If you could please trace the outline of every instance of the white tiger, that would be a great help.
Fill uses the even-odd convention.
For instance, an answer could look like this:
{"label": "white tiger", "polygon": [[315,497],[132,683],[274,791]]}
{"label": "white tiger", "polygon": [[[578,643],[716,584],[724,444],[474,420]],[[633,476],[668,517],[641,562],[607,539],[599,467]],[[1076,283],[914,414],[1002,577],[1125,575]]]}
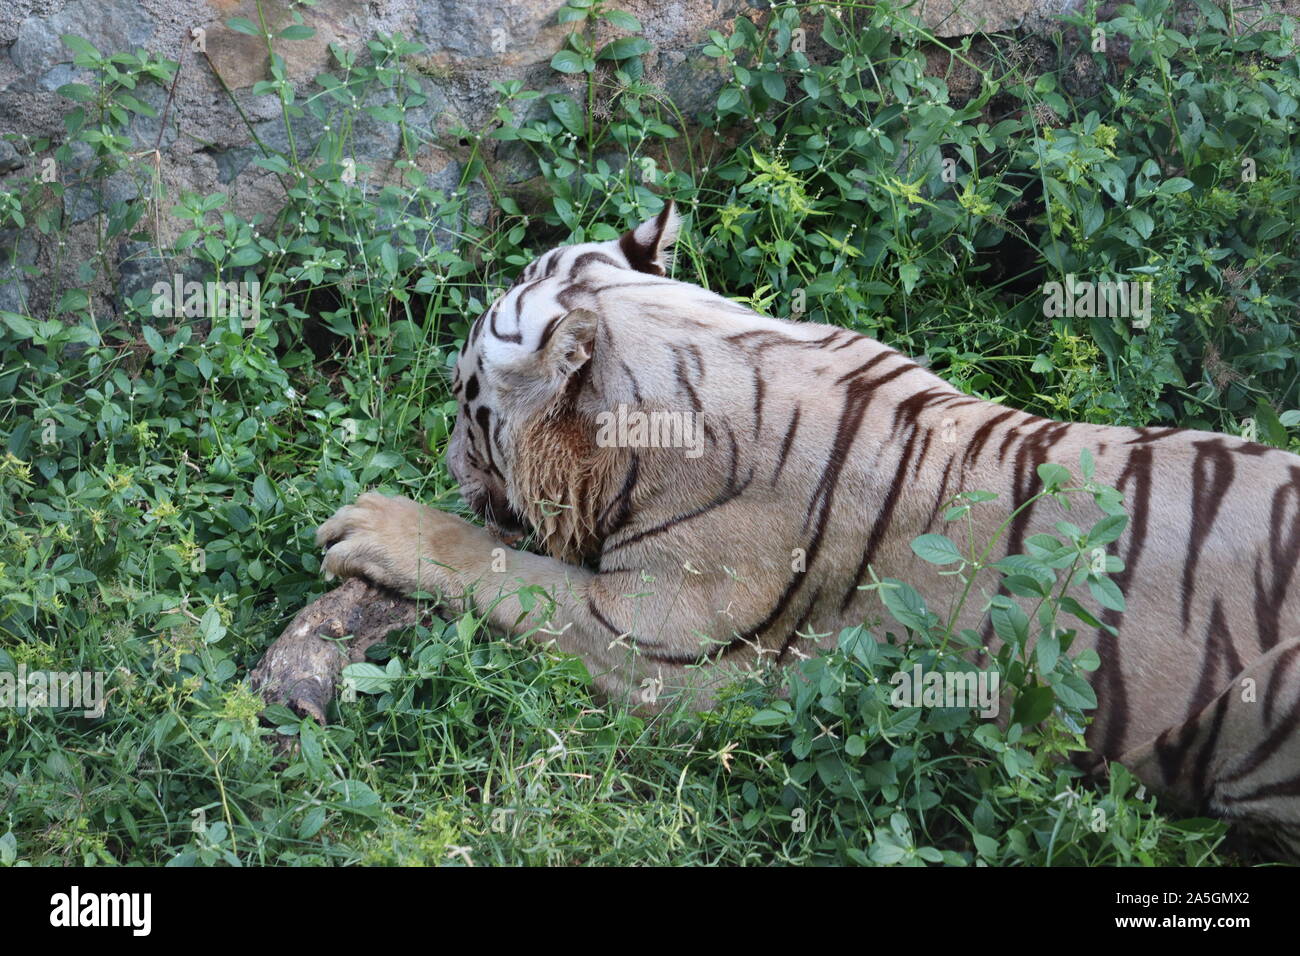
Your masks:
{"label": "white tiger", "polygon": [[[1104,614],[1120,635],[1084,633],[1075,647],[1096,646],[1102,662],[1092,679],[1100,704],[1086,736],[1096,760],[1119,759],[1177,803],[1265,827],[1294,854],[1300,846],[1300,606],[1300,457],[1228,436],[1203,432],[1059,423],[962,394],[899,352],[846,329],[772,319],[665,273],[680,221],[673,205],[616,241],[556,248],[528,266],[513,287],[473,324],[452,380],[459,409],[448,462],[467,502],[488,520],[491,531],[410,501],[367,493],[319,529],[327,573],[362,576],[404,592],[436,592],[453,612],[472,606],[503,631],[533,636],[583,658],[604,695],[640,705],[644,683],[690,694],[704,707],[718,683],[759,662],[787,663],[875,613],[867,569],[914,583],[934,610],[952,606],[951,581],[921,566],[909,542],[938,525],[944,504],[960,489],[991,489],[1000,499],[974,511],[976,540],[992,540],[998,525],[1038,490],[1036,466],[1047,461],[1075,467],[1086,448],[1095,460],[1096,479],[1123,491],[1130,524],[1114,546],[1128,610]],[[611,417],[636,413],[702,428],[701,451],[596,440]],[[1048,498],[1012,521],[1002,553],[1017,553],[1027,537],[1068,516]],[[526,611],[516,591],[540,585],[554,606]],[[505,547],[526,528],[533,529],[546,556]],[[958,626],[988,629],[982,602],[968,602]],[[1090,502],[1067,515],[1085,528],[1102,515]]]}

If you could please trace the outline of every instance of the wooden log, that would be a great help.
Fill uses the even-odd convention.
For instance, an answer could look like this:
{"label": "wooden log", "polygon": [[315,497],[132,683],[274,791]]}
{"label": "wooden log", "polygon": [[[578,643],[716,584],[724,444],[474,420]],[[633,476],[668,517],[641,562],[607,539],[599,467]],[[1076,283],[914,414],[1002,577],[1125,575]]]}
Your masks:
{"label": "wooden log", "polygon": [[310,716],[323,726],[328,705],[334,698],[343,666],[365,660],[366,650],[394,630],[433,619],[429,608],[358,578],[351,578],[302,609],[267,650],[250,677],[251,687],[260,693],[268,705],[283,704],[301,716]]}

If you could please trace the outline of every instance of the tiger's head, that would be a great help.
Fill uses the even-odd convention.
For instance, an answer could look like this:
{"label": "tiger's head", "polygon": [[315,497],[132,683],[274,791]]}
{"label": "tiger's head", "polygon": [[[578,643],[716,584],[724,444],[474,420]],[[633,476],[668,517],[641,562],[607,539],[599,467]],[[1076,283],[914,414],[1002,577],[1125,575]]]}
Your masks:
{"label": "tiger's head", "polygon": [[594,430],[580,405],[583,386],[599,375],[592,359],[601,353],[602,323],[594,310],[596,292],[626,271],[628,278],[666,277],[671,249],[681,227],[678,213],[670,200],[659,214],[617,239],[556,248],[528,265],[508,291],[474,322],[453,373],[452,390],[459,410],[448,447],[448,464],[467,504],[502,538],[511,544],[532,528],[552,556],[577,561],[597,549],[598,513],[613,464],[594,444]]}

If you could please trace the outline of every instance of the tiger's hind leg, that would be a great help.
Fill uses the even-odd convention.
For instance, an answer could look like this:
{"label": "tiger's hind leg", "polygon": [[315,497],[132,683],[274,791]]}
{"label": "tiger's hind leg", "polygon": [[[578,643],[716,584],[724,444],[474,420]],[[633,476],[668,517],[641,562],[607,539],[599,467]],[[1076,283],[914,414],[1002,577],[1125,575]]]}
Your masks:
{"label": "tiger's hind leg", "polygon": [[1212,701],[1187,722],[1166,729],[1158,737],[1125,753],[1119,760],[1145,782],[1186,811],[1216,815],[1240,825],[1249,838],[1281,849],[1291,860],[1300,860],[1300,638],[1281,643],[1247,667]]}

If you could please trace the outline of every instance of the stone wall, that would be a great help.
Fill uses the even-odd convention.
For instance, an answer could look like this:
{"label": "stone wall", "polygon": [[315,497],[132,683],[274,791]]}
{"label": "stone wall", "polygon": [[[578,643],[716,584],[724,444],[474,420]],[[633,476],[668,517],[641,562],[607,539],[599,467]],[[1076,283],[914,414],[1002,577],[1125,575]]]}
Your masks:
{"label": "stone wall", "polygon": [[[0,308],[39,307],[41,281],[15,271],[14,262],[38,265],[43,273],[89,255],[95,244],[91,220],[113,200],[134,198],[156,178],[169,199],[151,220],[161,242],[173,239],[182,226],[164,212],[182,191],[228,193],[232,210],[244,219],[272,214],[284,201],[281,180],[251,162],[257,154],[254,137],[281,148],[287,141],[277,97],[253,94],[254,84],[267,78],[268,54],[262,40],[225,27],[232,16],[258,21],[258,0],[5,0],[0,7],[0,132],[61,142],[64,115],[75,105],[55,92],[80,74],[60,36],[75,33],[105,52],[150,50],[182,63],[171,100],[157,87],[141,95],[167,118],[134,120],[133,137],[141,154],[140,169],[114,176],[103,191],[69,187],[63,200],[73,249],[41,249],[32,238],[0,235]],[[316,32],[311,38],[275,42],[298,89],[309,92],[318,73],[337,68],[330,46],[360,52],[376,34],[401,34],[422,44],[428,52],[410,60],[429,101],[409,122],[430,133],[418,162],[434,188],[451,187],[461,179],[463,152],[445,133],[456,127],[481,128],[498,100],[492,82],[516,79],[537,90],[562,88],[563,80],[548,65],[569,28],[555,23],[561,0],[322,0],[309,8],[283,0],[261,0],[260,9],[274,29],[290,23],[295,10]],[[758,0],[622,0],[615,4],[638,17],[655,49],[646,58],[647,74],[688,116],[707,107],[723,80],[715,64],[699,52],[712,28],[726,32],[737,14],[760,15]],[[1066,0],[922,0],[917,10],[938,36],[1042,26]],[[382,172],[400,145],[391,123],[355,129],[356,160]],[[112,251],[126,285],[104,293],[107,303],[150,277],[138,269],[140,246],[123,241]],[[30,174],[34,156],[0,141],[0,174]],[[507,184],[527,178],[506,143],[490,157]],[[320,134],[308,121],[293,125],[300,149]],[[60,170],[60,182],[75,182],[90,153],[81,151],[72,170]],[[194,51],[194,30],[201,30],[203,51]]]}

